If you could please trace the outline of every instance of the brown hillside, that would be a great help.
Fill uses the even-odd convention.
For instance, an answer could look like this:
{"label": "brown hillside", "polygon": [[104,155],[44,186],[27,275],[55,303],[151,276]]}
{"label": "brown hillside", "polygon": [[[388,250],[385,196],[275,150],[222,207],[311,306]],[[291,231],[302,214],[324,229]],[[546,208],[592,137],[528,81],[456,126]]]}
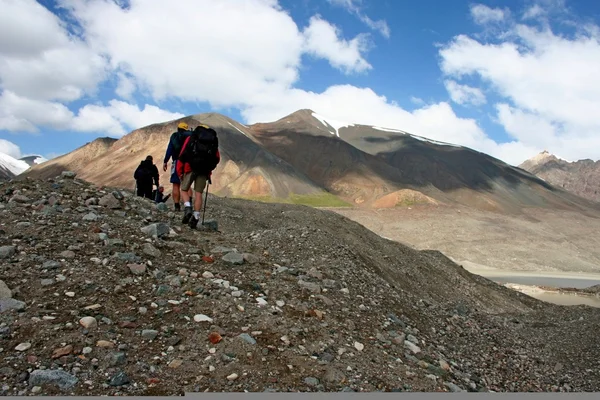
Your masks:
{"label": "brown hillside", "polygon": [[545,151],[522,163],[519,167],[541,178],[550,184],[556,186],[580,196],[596,202],[600,202],[600,161],[585,160],[581,160],[574,162],[570,162],[560,159]]}

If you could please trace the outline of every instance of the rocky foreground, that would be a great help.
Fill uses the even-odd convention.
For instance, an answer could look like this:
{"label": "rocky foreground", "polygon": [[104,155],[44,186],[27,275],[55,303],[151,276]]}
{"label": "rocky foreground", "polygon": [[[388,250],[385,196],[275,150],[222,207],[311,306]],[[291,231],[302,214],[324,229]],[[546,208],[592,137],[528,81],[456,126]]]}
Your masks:
{"label": "rocky foreground", "polygon": [[562,307],[543,303],[469,273],[436,251],[420,252],[382,238],[340,215],[300,206],[265,204],[209,196],[208,216],[217,221],[220,232],[194,231],[180,224],[181,216],[125,191],[95,187],[67,172],[49,181],[25,180],[0,184],[0,395],[60,394],[65,395],[174,395],[197,391],[600,391],[600,310],[587,307]]}

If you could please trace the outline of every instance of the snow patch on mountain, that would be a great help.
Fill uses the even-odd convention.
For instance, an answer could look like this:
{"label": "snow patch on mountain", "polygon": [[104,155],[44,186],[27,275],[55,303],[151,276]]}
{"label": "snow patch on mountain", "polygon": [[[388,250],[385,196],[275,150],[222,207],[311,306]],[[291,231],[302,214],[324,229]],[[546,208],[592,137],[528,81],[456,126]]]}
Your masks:
{"label": "snow patch on mountain", "polygon": [[334,130],[335,131],[330,133],[333,135],[334,134],[338,137],[340,137],[339,133],[339,129],[343,127],[347,127],[354,126],[354,124],[350,123],[343,122],[328,118],[321,115],[313,112],[312,116],[317,119],[325,126]]}
{"label": "snow patch on mountain", "polygon": [[4,153],[0,153],[0,169],[8,171],[14,175],[18,175],[30,168],[29,164],[24,161],[16,159]]}
{"label": "snow patch on mountain", "polygon": [[464,146],[462,146],[445,142],[438,141],[420,136],[408,133],[404,131],[395,129],[385,128],[380,127],[372,126],[373,129],[381,131],[401,133],[410,136],[415,139],[422,141],[428,142],[439,145],[446,146],[457,147],[459,148]]}

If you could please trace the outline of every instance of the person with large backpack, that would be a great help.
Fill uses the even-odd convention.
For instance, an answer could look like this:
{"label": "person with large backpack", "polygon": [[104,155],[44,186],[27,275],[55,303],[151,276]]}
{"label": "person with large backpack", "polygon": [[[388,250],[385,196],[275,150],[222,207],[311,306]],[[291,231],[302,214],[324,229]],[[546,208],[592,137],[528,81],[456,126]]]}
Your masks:
{"label": "person with large backpack", "polygon": [[[216,167],[220,161],[220,154],[218,148],[218,141],[217,134],[215,130],[205,125],[199,125],[185,141],[182,148],[177,165],[177,173],[181,180],[181,192],[184,202],[184,216],[181,223],[188,224],[193,229],[195,229],[200,219],[200,211],[202,208],[202,194],[207,185],[212,183],[211,180],[212,172]],[[191,188],[192,183],[194,183],[194,200],[193,204],[194,208],[193,213],[190,202],[191,194],[188,192]]]}
{"label": "person with large backpack", "polygon": [[[192,133],[189,129],[188,123],[180,122],[177,127],[177,131],[171,134],[166,152],[163,163],[163,171],[167,171],[168,160],[172,157],[173,161],[171,167],[171,171],[170,182],[173,186],[172,193],[175,211],[180,211],[180,185],[181,183],[178,175],[176,171],[178,159],[185,139]],[[189,194],[191,197],[191,190]]]}
{"label": "person with large backpack", "polygon": [[146,159],[142,161],[133,174],[136,181],[137,195],[141,197],[145,197],[149,199],[153,199],[152,195],[153,193],[153,182],[158,188],[159,184],[159,173],[157,167],[153,163],[153,157],[149,154]]}

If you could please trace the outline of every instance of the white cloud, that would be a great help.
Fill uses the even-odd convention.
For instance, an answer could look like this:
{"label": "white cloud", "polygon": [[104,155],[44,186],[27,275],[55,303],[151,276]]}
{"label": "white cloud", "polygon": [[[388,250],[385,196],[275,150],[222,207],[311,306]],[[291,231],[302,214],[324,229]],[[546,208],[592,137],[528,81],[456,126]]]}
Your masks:
{"label": "white cloud", "polygon": [[117,75],[118,81],[118,85],[115,92],[119,97],[130,100],[132,96],[136,89],[136,84],[133,78],[129,77],[120,71]]}
{"label": "white cloud", "polygon": [[342,70],[347,73],[358,72],[362,72],[373,68],[363,57],[361,53],[365,52],[368,46],[367,41],[367,36],[361,34],[349,41],[344,40],[339,38],[340,34],[339,30],[334,26],[319,17],[312,17],[308,27],[304,30],[305,44],[305,48],[306,52],[328,60],[332,67]]}
{"label": "white cloud", "polygon": [[11,131],[36,132],[39,130],[37,126],[42,126],[57,129],[65,129],[69,127],[70,122],[73,118],[73,114],[67,107],[60,103],[43,100],[35,100],[20,96],[10,91],[6,90],[0,96],[0,129]]}
{"label": "white cloud", "polygon": [[14,144],[14,143],[4,139],[0,139],[0,153],[3,153],[8,155],[18,160],[21,156],[21,151],[18,145]]}
{"label": "white cloud", "polygon": [[111,100],[108,106],[104,106],[89,104],[79,110],[77,117],[73,121],[72,128],[78,131],[89,132],[104,132],[116,136],[122,136],[129,130],[140,128],[154,123],[163,122],[183,117],[183,114],[166,111],[152,105],[146,105],[141,111],[138,106],[117,100]]}
{"label": "white cloud", "polygon": [[482,105],[486,103],[486,98],[482,91],[478,88],[471,87],[467,85],[462,85],[452,80],[446,80],[444,83],[446,88],[449,93],[451,98],[455,103],[463,105],[467,104],[471,104],[477,106]]}
{"label": "white cloud", "polygon": [[600,82],[597,78],[597,65],[600,65],[600,43],[597,26],[587,26],[572,37],[556,34],[547,28],[538,29],[522,24],[515,24],[509,28],[507,39],[500,44],[482,42],[463,35],[458,36],[439,52],[442,58],[442,69],[446,76],[457,78],[468,76],[479,78],[482,84],[488,85],[488,90],[503,99],[496,107],[499,122],[511,136],[528,148],[545,148],[559,152],[569,159],[578,159],[584,157],[600,159],[600,144],[597,138],[600,131],[600,121],[597,117],[597,111],[600,107]]}
{"label": "white cloud", "polygon": [[371,29],[379,31],[384,37],[389,38],[391,33],[389,26],[385,20],[373,20],[368,16],[362,12],[362,0],[326,0],[331,4],[345,8],[349,12],[355,15],[364,23]]}
{"label": "white cloud", "polygon": [[0,0],[1,11],[0,16],[0,80],[2,89],[33,99],[70,101],[80,98],[85,92],[92,92],[98,83],[104,79],[104,60],[88,48],[84,42],[69,34],[58,17],[34,0]]}
{"label": "white cloud", "polygon": [[473,4],[470,9],[471,15],[474,20],[477,24],[483,25],[494,22],[495,23],[504,21],[510,14],[509,9],[492,8],[482,4]]}

